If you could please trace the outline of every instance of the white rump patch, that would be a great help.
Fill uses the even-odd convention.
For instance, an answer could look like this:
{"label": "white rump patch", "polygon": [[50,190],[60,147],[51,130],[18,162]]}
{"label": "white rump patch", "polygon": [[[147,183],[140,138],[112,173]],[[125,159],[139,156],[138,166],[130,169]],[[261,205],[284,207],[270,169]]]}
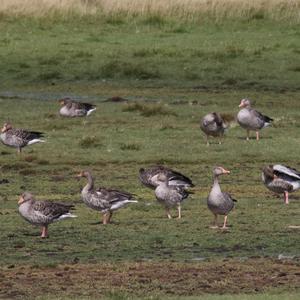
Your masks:
{"label": "white rump patch", "polygon": [[29,140],[28,145],[31,145],[36,143],[43,142],[41,143],[45,142],[45,140],[39,139],[34,139],[30,141]]}
{"label": "white rump patch", "polygon": [[88,116],[94,111],[97,109],[95,108],[88,110],[87,115]]}

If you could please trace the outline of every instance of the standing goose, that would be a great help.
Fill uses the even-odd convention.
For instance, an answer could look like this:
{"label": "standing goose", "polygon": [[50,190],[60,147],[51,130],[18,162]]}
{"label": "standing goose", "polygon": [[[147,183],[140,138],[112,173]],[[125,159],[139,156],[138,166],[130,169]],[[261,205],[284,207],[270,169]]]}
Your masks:
{"label": "standing goose", "polygon": [[74,208],[74,205],[58,203],[53,202],[49,201],[36,201],[33,195],[28,192],[24,192],[20,197],[18,202],[19,206],[19,211],[22,217],[27,221],[33,225],[42,226],[41,238],[45,238],[48,237],[48,225],[56,221],[62,220],[66,218],[73,218],[77,216],[71,213],[70,214],[70,210]]}
{"label": "standing goose", "polygon": [[127,192],[112,189],[104,188],[100,188],[96,190],[94,188],[94,181],[92,176],[89,171],[81,171],[77,176],[78,178],[85,177],[88,182],[81,192],[82,199],[85,204],[92,209],[100,211],[103,215],[103,224],[109,224],[113,213],[113,211],[117,210],[122,207],[129,203],[136,203],[139,201],[133,200],[133,195]]}
{"label": "standing goose", "polygon": [[277,164],[279,165],[269,165],[264,167],[262,171],[262,180],[266,187],[270,190],[276,193],[280,194],[284,194],[285,204],[289,204],[289,192],[293,192],[300,189],[300,173],[295,169],[285,166]]}
{"label": "standing goose", "polygon": [[158,180],[158,176],[162,174],[166,176],[168,180],[168,184],[171,186],[180,186],[185,188],[194,187],[194,184],[193,184],[191,179],[180,173],[164,166],[159,165],[157,166],[153,166],[147,169],[141,168],[139,171],[139,178],[142,184],[149,188],[154,189],[159,185],[160,181]]}
{"label": "standing goose", "polygon": [[155,190],[155,195],[159,203],[160,203],[165,207],[166,213],[168,218],[171,219],[172,217],[170,213],[170,208],[177,206],[178,213],[178,217],[180,220],[181,216],[181,202],[188,197],[191,192],[185,190],[184,187],[171,185],[170,184],[169,178],[164,174],[159,174],[157,178],[158,184],[158,185]]}
{"label": "standing goose", "polygon": [[44,133],[35,131],[29,131],[22,129],[11,128],[13,126],[9,123],[4,123],[3,127],[2,127],[0,136],[2,143],[8,146],[12,147],[17,148],[19,155],[21,152],[23,147],[33,144],[42,142],[46,142],[40,138],[43,137]]}
{"label": "standing goose", "polygon": [[[200,127],[203,132],[205,133],[206,137],[206,144],[209,145],[209,136],[218,137],[222,138],[227,127],[226,123],[225,122],[220,114],[215,112],[213,112],[208,114],[203,117],[200,123]],[[221,140],[220,139],[219,144],[221,144]]]}
{"label": "standing goose", "polygon": [[234,202],[236,202],[236,200],[232,198],[230,194],[226,192],[222,192],[218,181],[218,177],[223,174],[230,174],[230,171],[226,170],[222,167],[215,167],[213,170],[213,185],[211,190],[208,196],[207,203],[208,207],[214,215],[214,224],[211,228],[218,228],[217,221],[218,214],[219,215],[224,215],[224,221],[222,229],[227,229],[226,225],[227,221],[227,217],[229,213],[233,208],[234,206]]}
{"label": "standing goose", "polygon": [[59,100],[59,102],[62,106],[59,112],[61,116],[66,117],[76,117],[89,116],[92,112],[96,110],[96,106],[88,103],[83,103],[77,102],[73,100],[70,98],[64,98]]}
{"label": "standing goose", "polygon": [[240,126],[245,129],[247,130],[247,138],[245,139],[249,140],[249,137],[250,131],[256,131],[256,140],[259,140],[259,130],[270,125],[273,120],[273,119],[269,117],[262,114],[256,110],[252,108],[251,107],[251,103],[249,99],[242,99],[240,104],[239,106],[241,109],[238,114],[237,116],[237,120]]}

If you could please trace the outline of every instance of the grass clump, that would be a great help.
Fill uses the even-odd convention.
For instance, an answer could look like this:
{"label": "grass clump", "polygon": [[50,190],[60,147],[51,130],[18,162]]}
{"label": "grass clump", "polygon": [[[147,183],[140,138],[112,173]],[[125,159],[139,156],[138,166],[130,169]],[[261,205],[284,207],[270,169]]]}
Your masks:
{"label": "grass clump", "polygon": [[129,103],[124,106],[122,110],[122,111],[127,112],[139,112],[140,114],[141,115],[145,117],[149,117],[157,115],[171,115],[176,116],[176,113],[169,110],[165,107],[160,104],[148,104],[135,102],[133,103]]}
{"label": "grass clump", "polygon": [[101,145],[98,140],[98,138],[94,136],[87,136],[89,137],[84,137],[79,140],[79,143],[78,143],[81,148],[88,148],[97,147],[101,146]]}
{"label": "grass clump", "polygon": [[160,78],[160,74],[158,70],[154,69],[156,68],[151,69],[148,67],[146,67],[142,64],[133,63],[129,62],[125,62],[116,60],[113,60],[103,65],[100,70],[102,77],[107,78],[128,78],[144,80],[147,79],[155,79]]}
{"label": "grass clump", "polygon": [[133,143],[123,143],[120,145],[120,149],[124,151],[128,150],[131,151],[137,151],[141,150],[141,146],[137,144]]}

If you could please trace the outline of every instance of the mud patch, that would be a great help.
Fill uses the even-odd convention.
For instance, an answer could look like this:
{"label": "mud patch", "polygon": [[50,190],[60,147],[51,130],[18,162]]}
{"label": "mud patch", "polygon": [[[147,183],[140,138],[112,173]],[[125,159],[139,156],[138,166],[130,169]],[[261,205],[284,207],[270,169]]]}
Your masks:
{"label": "mud patch", "polygon": [[171,262],[159,262],[153,263],[149,262],[123,263],[83,264],[79,264],[42,267],[34,266],[4,267],[0,269],[0,298],[16,299],[21,296],[30,298],[44,295],[49,293],[53,295],[84,296],[99,298],[101,295],[105,295],[111,291],[125,292],[138,296],[143,296],[152,294],[193,296],[206,293],[221,294],[255,293],[268,291],[280,288],[280,292],[295,290],[300,287],[300,261],[285,261],[257,258],[244,261],[236,260],[228,260],[209,262],[177,263]]}

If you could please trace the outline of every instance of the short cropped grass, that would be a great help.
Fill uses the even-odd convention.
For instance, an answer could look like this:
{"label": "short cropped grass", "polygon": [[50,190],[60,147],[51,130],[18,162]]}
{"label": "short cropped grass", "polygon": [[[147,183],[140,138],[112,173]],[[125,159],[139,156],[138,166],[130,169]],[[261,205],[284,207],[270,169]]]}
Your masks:
{"label": "short cropped grass", "polygon": [[[14,150],[1,145],[1,177],[9,180],[9,184],[1,185],[2,243],[6,251],[1,257],[3,263],[12,265],[16,262],[41,264],[67,262],[78,259],[82,262],[130,260],[186,260],[231,257],[267,256],[277,258],[280,254],[291,257],[298,256],[299,230],[288,227],[299,225],[296,217],[299,212],[298,194],[292,195],[291,205],[283,205],[283,199],[275,196],[263,186],[260,177],[262,167],[266,164],[281,163],[300,169],[297,150],[298,146],[299,106],[296,93],[276,94],[252,92],[249,96],[255,100],[258,109],[275,119],[274,125],[262,131],[262,141],[245,141],[245,131],[233,123],[222,145],[212,140],[212,145],[207,147],[199,127],[200,118],[206,113],[214,111],[236,114],[240,99],[245,96],[243,92],[233,92],[210,94],[171,90],[159,94],[143,90],[145,101],[141,101],[139,107],[152,106],[155,99],[164,102],[164,107],[169,113],[165,115],[158,114],[142,115],[139,110],[128,110],[133,96],[137,94],[139,90],[128,90],[126,96],[130,104],[94,101],[98,109],[88,118],[67,119],[59,117],[57,113],[59,108],[57,101],[2,99],[0,117],[3,121],[9,119],[15,126],[45,132],[47,142],[25,148],[21,158]],[[160,163],[167,165],[191,177],[196,185],[196,192],[183,204],[183,220],[167,220],[162,209],[156,202],[153,192],[141,186],[138,179],[138,169]],[[39,229],[24,222],[17,213],[17,196],[24,190],[31,190],[38,198],[72,202],[76,204],[78,218],[50,226],[51,238],[42,242],[39,238]],[[92,225],[100,220],[100,214],[86,207],[80,200],[80,190],[86,180],[76,181],[74,177],[82,168],[91,170],[96,180],[96,186],[105,186],[119,188],[136,194],[140,200],[115,214],[114,219],[115,223],[110,226]],[[231,228],[228,232],[216,231],[208,229],[213,217],[206,207],[206,199],[212,180],[211,170],[214,165],[222,165],[231,170],[233,174],[220,178],[223,188],[234,195],[238,202],[235,209],[229,217]],[[151,103],[147,103],[147,98],[151,99]]]}

